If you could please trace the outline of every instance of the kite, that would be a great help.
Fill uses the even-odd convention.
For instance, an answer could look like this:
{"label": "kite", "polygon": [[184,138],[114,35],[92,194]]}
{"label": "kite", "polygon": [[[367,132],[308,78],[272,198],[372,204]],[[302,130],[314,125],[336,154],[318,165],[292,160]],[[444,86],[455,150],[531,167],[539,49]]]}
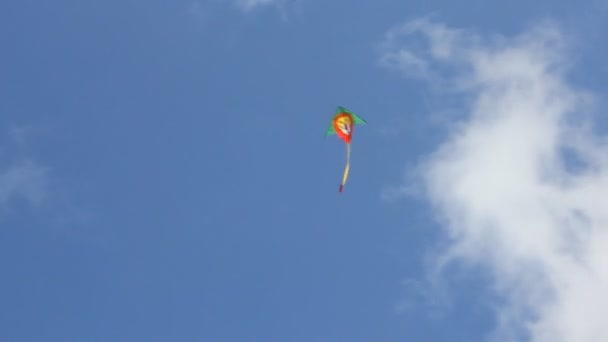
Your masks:
{"label": "kite", "polygon": [[325,136],[335,134],[347,144],[347,154],[346,165],[342,181],[339,188],[339,192],[342,192],[349,174],[350,164],[351,142],[355,125],[360,124],[366,124],[366,121],[352,112],[343,107],[339,106],[336,111],[331,123],[326,132]]}

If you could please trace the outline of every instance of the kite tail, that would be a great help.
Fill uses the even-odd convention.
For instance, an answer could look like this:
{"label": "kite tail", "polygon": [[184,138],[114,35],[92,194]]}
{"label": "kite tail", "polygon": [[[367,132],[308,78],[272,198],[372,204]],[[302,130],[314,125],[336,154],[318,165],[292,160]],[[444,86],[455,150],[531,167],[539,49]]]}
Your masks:
{"label": "kite tail", "polygon": [[342,192],[343,190],[343,188],[346,183],[348,177],[350,165],[350,161],[351,145],[350,143],[347,143],[347,160],[345,169],[343,177],[342,182],[340,185],[339,191]]}

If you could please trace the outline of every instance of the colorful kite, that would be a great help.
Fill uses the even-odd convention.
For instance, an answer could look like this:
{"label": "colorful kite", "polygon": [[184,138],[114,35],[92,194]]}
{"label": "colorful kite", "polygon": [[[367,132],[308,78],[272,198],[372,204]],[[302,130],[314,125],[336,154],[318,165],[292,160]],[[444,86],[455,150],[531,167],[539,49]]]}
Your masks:
{"label": "colorful kite", "polygon": [[358,124],[366,124],[366,121],[352,112],[343,107],[339,106],[334,117],[333,116],[332,122],[326,132],[325,136],[335,134],[347,144],[347,158],[346,165],[342,181],[338,191],[342,192],[349,174],[350,162],[351,142],[354,129],[354,126]]}

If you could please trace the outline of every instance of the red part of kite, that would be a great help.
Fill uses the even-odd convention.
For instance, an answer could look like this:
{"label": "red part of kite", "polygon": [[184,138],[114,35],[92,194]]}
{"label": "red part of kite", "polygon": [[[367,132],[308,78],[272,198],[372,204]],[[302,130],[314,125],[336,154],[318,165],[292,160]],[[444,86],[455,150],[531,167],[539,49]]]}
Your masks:
{"label": "red part of kite", "polygon": [[354,121],[353,117],[350,113],[346,112],[341,112],[334,118],[333,123],[334,128],[336,133],[345,143],[350,144],[354,128]]}

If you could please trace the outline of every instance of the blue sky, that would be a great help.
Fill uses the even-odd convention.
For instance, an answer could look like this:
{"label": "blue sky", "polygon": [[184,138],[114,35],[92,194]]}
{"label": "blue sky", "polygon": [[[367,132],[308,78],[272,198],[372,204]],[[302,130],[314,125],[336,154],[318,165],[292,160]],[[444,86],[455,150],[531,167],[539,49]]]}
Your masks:
{"label": "blue sky", "polygon": [[[600,264],[607,228],[594,191],[606,188],[605,145],[559,120],[586,121],[601,135],[607,123],[602,114],[607,69],[605,39],[608,6],[600,1],[426,1],[266,1],[247,7],[236,1],[70,1],[38,2],[26,0],[0,3],[0,114],[0,270],[0,340],[13,341],[482,341],[488,339],[526,341],[579,341],[608,335],[600,323],[560,324],[576,313],[581,293],[606,294],[608,276]],[[343,194],[337,192],[344,165],[345,147],[336,137],[322,138],[337,105],[348,107],[369,123],[355,129],[350,177]],[[589,166],[586,173],[553,175],[572,187],[536,181],[536,164],[560,170],[559,160],[570,166],[572,160],[552,154],[566,144]],[[596,237],[575,251],[584,265],[577,266],[552,242],[581,232]],[[546,299],[524,297],[523,292],[541,292],[540,283],[556,296]],[[577,275],[586,267],[597,280],[593,288],[580,288],[588,275]],[[537,326],[520,335],[530,316]],[[442,260],[454,261],[455,268],[441,269]],[[597,317],[608,311],[608,305],[597,305]],[[562,220],[554,211],[574,213]],[[481,146],[501,146],[488,154]],[[507,160],[507,168],[487,168]],[[454,153],[433,154],[443,147]],[[523,208],[521,200],[537,199]]]}

